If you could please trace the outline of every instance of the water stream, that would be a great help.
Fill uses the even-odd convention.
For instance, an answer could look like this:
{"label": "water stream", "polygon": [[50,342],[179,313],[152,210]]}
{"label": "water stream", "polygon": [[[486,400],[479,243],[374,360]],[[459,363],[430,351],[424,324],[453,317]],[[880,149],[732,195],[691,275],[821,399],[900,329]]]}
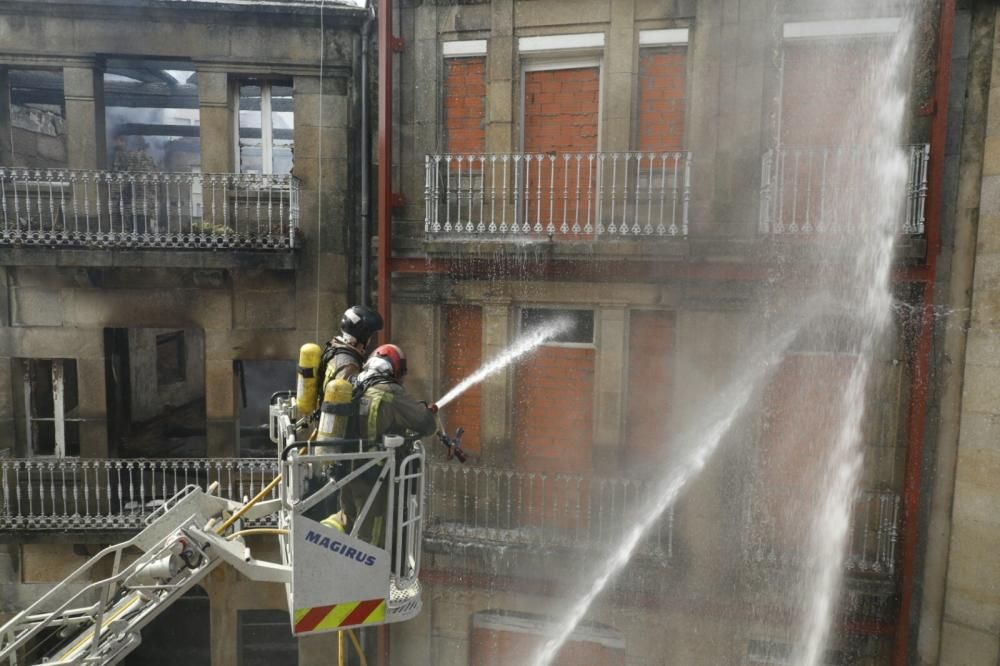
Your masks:
{"label": "water stream", "polygon": [[438,408],[442,408],[476,385],[532,352],[538,347],[547,341],[569,330],[573,324],[572,320],[564,318],[553,320],[526,333],[505,350],[489,361],[450,390],[435,403]]}
{"label": "water stream", "polygon": [[643,537],[674,502],[685,485],[699,474],[744,410],[752,397],[780,360],[785,350],[795,339],[805,319],[811,318],[816,309],[810,308],[795,324],[784,327],[785,332],[772,341],[760,354],[748,356],[745,373],[720,392],[708,411],[693,423],[678,440],[692,443],[687,452],[676,464],[670,466],[668,474],[636,513],[635,520],[618,547],[586,580],[591,581],[588,591],[573,604],[533,660],[534,666],[548,666],[585,615],[596,598],[629,561]]}
{"label": "water stream", "polygon": [[[808,517],[800,535],[805,550],[797,585],[786,592],[799,620],[789,662],[798,666],[817,666],[823,661],[839,604],[854,501],[863,462],[862,428],[873,360],[894,308],[889,279],[907,180],[907,158],[902,146],[906,103],[905,85],[910,28],[905,20],[883,59],[869,63],[871,75],[860,81],[860,103],[851,106],[844,130],[833,139],[842,145],[865,147],[851,177],[856,191],[835,204],[844,208],[838,219],[853,221],[836,234],[814,241],[809,259],[815,278],[788,292],[786,303],[819,298],[849,303],[849,307],[826,308],[821,339],[836,342],[837,353],[850,361],[848,377],[829,375],[810,376],[807,381],[821,386],[834,382],[829,403],[815,405],[816,414],[833,414],[833,427],[820,459],[820,479],[808,493],[793,499]],[[715,397],[713,409],[681,441],[693,443],[684,457],[669,467],[649,502],[635,515],[635,521],[617,549],[584,579],[587,592],[572,604],[532,662],[537,666],[548,666],[610,580],[624,568],[647,530],[674,501],[687,483],[697,477],[793,340],[804,323],[801,319],[777,330],[784,331],[763,353],[741,365],[745,369],[729,387]]]}
{"label": "water stream", "polygon": [[864,223],[854,226],[842,238],[827,266],[839,264],[837,258],[854,257],[830,285],[856,306],[847,321],[841,322],[839,333],[847,338],[854,361],[841,397],[839,426],[823,464],[826,473],[821,486],[808,537],[798,605],[803,611],[791,663],[800,666],[818,666],[824,659],[840,596],[851,522],[851,510],[864,460],[863,429],[868,384],[876,349],[889,323],[893,307],[890,278],[898,221],[904,198],[907,175],[906,157],[901,147],[905,114],[907,59],[912,31],[908,20],[901,27],[884,62],[872,63],[871,76],[864,82],[860,105],[856,104],[847,124],[851,136],[842,138],[869,147],[869,158],[860,166],[861,176],[868,184],[861,207]]}

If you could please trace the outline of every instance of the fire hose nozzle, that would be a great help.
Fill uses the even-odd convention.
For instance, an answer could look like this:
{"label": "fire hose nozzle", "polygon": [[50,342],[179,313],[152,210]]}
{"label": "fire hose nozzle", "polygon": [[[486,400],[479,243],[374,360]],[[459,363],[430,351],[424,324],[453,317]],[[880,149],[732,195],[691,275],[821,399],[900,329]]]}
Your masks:
{"label": "fire hose nozzle", "polygon": [[464,428],[459,428],[454,438],[450,438],[443,430],[439,431],[438,436],[443,445],[448,449],[447,459],[457,458],[462,463],[466,463],[467,456],[460,446],[462,436],[464,433]]}

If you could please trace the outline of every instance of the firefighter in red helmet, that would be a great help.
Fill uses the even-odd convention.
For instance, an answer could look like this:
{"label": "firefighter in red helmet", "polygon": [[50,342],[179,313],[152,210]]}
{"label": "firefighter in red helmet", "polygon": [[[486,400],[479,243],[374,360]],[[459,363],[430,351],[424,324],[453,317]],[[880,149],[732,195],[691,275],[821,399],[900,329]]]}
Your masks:
{"label": "firefighter in red helmet", "polygon": [[[356,380],[356,392],[360,394],[357,417],[356,436],[375,444],[381,441],[384,435],[400,435],[412,440],[435,434],[438,428],[436,416],[424,403],[414,400],[406,391],[401,383],[407,372],[405,353],[398,346],[384,343],[373,351]],[[371,474],[362,475],[345,486],[341,493],[341,514],[329,517],[324,522],[350,532],[372,489],[379,470],[373,469]],[[357,534],[362,539],[374,545],[383,544],[386,489],[384,484]]]}

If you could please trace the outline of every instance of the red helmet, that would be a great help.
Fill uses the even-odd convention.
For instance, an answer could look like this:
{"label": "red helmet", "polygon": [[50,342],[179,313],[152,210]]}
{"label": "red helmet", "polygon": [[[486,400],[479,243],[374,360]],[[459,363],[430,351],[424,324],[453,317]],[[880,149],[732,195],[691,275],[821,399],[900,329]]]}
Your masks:
{"label": "red helmet", "polygon": [[405,354],[401,348],[393,344],[384,344],[376,348],[372,353],[365,365],[367,368],[386,363],[391,367],[391,374],[396,379],[401,379],[407,374],[407,364]]}

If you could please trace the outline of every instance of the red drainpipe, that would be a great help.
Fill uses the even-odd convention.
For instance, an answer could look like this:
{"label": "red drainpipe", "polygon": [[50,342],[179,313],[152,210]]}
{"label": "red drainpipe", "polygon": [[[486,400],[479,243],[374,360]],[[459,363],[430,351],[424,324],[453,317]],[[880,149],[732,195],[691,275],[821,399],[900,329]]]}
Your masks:
{"label": "red drainpipe", "polygon": [[[378,201],[377,303],[385,325],[380,335],[382,343],[391,341],[391,220],[393,200],[392,175],[392,56],[397,41],[392,33],[392,0],[378,0],[377,17],[378,64],[378,173],[377,177]],[[389,662],[388,625],[380,625],[376,631],[376,666],[386,666]]]}
{"label": "red drainpipe", "polygon": [[937,259],[940,249],[940,221],[942,209],[942,189],[951,59],[955,11],[955,0],[942,0],[939,19],[936,72],[931,112],[933,116],[931,129],[926,231],[927,253],[920,328],[914,353],[913,393],[911,398],[903,496],[901,571],[901,599],[895,635],[892,666],[906,666],[909,662],[911,618],[915,578],[915,563],[919,538],[919,507],[929,374],[932,350],[934,289]]}
{"label": "red drainpipe", "polygon": [[378,217],[377,297],[378,307],[385,322],[381,336],[384,342],[391,340],[391,221],[393,197],[392,175],[392,55],[395,40],[392,33],[392,0],[378,0],[377,25],[378,51]]}

